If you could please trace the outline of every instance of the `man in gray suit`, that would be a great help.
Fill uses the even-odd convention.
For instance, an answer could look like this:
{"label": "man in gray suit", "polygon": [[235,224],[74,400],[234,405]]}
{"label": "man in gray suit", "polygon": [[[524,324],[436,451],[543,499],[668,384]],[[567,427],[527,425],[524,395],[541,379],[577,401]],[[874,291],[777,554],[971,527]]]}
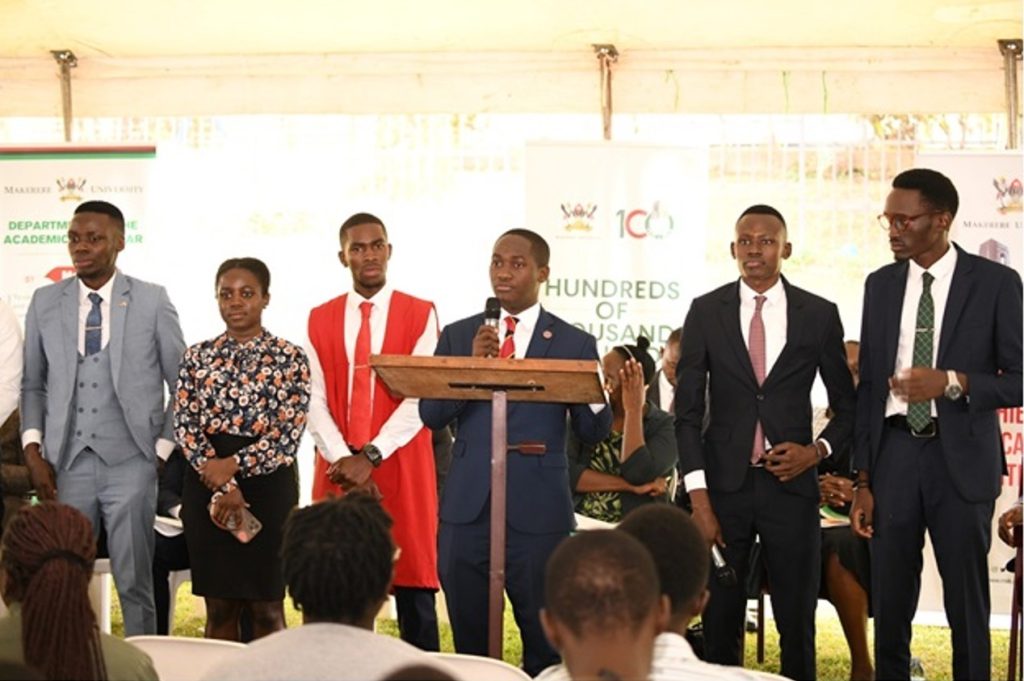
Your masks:
{"label": "man in gray suit", "polygon": [[90,519],[97,534],[102,523],[106,530],[111,565],[123,612],[126,636],[157,633],[151,568],[154,546],[153,528],[157,490],[157,458],[165,459],[173,448],[171,401],[165,398],[164,385],[172,392],[184,344],[176,312],[162,287],[126,276],[116,270],[116,258],[125,245],[124,220],[121,210],[105,201],[89,201],[77,207],[68,231],[68,247],[77,276],[36,290],[27,313],[21,410],[22,441],[31,478],[40,499],[57,499],[80,510]]}

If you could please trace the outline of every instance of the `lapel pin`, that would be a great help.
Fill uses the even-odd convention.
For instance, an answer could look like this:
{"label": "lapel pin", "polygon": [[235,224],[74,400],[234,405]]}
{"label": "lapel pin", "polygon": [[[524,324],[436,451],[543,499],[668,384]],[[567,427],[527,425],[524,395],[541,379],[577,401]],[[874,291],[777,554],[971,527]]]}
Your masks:
{"label": "lapel pin", "polygon": [[127,301],[123,301],[119,302],[119,307],[127,307],[128,304]]}
{"label": "lapel pin", "polygon": [[546,340],[550,340],[553,336],[552,332],[549,330],[544,330],[542,334],[542,337]]}

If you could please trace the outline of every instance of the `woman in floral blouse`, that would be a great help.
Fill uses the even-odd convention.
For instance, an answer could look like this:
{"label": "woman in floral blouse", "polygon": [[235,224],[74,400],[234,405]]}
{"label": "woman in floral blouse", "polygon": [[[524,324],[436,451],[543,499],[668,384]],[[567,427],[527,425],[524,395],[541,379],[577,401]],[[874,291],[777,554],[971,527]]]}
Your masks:
{"label": "woman in floral blouse", "polygon": [[[179,373],[175,410],[176,439],[191,464],[185,476],[181,513],[191,564],[193,593],[205,597],[207,613],[206,637],[239,640],[239,618],[243,608],[251,611],[254,638],[284,628],[284,586],[279,555],[284,521],[299,499],[294,460],[306,422],[310,388],[308,360],[302,349],[267,332],[262,326],[262,312],[269,302],[270,273],[264,263],[254,258],[236,258],[222,263],[216,275],[216,293],[226,332],[213,339],[193,345],[186,351]],[[252,516],[263,526],[258,529],[251,521]]]}
{"label": "woman in floral blouse", "polygon": [[646,389],[655,374],[654,362],[648,352],[649,340],[641,335],[635,345],[617,345],[602,358],[606,389],[613,415],[611,434],[597,445],[584,445],[570,432],[567,450],[570,484],[573,491],[576,511],[584,516],[611,523],[619,523],[624,515],[641,505],[655,501],[668,501],[667,481],[671,476],[678,459],[672,416],[645,399]]}

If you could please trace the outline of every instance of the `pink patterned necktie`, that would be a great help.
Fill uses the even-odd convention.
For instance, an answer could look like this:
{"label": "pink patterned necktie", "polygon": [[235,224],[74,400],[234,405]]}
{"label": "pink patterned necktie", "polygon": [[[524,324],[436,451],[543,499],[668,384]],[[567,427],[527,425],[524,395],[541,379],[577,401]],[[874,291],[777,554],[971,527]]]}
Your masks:
{"label": "pink patterned necktie", "polygon": [[[762,314],[762,310],[766,297],[762,295],[755,296],[756,307],[750,323],[748,336],[749,346],[748,350],[753,370],[759,386],[765,381],[766,367],[765,330]],[[751,457],[750,461],[752,465],[759,465],[765,453],[765,440],[762,425],[759,418],[756,423]]]}

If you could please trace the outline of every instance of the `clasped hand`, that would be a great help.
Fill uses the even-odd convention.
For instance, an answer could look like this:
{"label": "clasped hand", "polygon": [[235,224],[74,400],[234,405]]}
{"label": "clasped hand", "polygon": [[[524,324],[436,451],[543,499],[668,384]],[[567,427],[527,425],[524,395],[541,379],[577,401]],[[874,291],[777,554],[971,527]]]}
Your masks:
{"label": "clasped hand", "polygon": [[791,442],[784,442],[774,446],[764,456],[766,469],[773,474],[782,482],[788,482],[819,463],[817,446],[813,444],[809,445],[802,445]]}
{"label": "clasped hand", "polygon": [[893,395],[910,403],[922,402],[938,398],[943,396],[948,380],[947,373],[942,370],[924,367],[915,367],[902,371],[889,378],[889,387]]}
{"label": "clasped hand", "polygon": [[205,486],[212,491],[216,491],[232,479],[239,469],[239,465],[233,456],[224,458],[211,458],[206,460],[199,472],[200,479]]}

